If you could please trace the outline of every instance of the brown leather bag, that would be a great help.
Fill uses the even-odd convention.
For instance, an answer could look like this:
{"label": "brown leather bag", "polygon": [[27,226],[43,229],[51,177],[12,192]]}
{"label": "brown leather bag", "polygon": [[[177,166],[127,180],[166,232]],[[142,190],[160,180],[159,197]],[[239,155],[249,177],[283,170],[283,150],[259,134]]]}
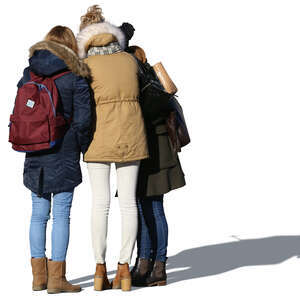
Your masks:
{"label": "brown leather bag", "polygon": [[184,117],[182,108],[178,101],[175,97],[173,97],[172,102],[172,110],[169,115],[169,116],[166,121],[166,125],[169,136],[173,146],[173,150],[176,152],[180,152],[182,147],[183,147],[190,143],[190,138],[189,134]]}

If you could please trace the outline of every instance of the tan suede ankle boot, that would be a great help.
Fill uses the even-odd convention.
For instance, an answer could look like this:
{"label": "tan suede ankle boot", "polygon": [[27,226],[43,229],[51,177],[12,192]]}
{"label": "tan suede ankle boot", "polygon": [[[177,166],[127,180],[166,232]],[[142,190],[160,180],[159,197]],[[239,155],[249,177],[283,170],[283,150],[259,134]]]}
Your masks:
{"label": "tan suede ankle boot", "polygon": [[108,289],[111,289],[111,285],[107,277],[106,263],[102,264],[97,264],[96,267],[96,271],[94,277],[94,288],[96,291],[100,291]]}
{"label": "tan suede ankle boot", "polygon": [[47,292],[50,294],[65,292],[80,292],[82,288],[78,285],[73,285],[69,283],[66,279],[65,275],[66,271],[66,262],[64,261],[55,261],[49,260],[48,263],[48,277]]}
{"label": "tan suede ankle boot", "polygon": [[128,263],[122,264],[118,263],[118,267],[116,275],[112,283],[112,288],[115,289],[122,289],[122,291],[130,291],[131,289],[131,276]]}
{"label": "tan suede ankle boot", "polygon": [[45,257],[41,258],[31,258],[32,273],[33,275],[32,290],[35,291],[39,291],[47,289],[47,258]]}

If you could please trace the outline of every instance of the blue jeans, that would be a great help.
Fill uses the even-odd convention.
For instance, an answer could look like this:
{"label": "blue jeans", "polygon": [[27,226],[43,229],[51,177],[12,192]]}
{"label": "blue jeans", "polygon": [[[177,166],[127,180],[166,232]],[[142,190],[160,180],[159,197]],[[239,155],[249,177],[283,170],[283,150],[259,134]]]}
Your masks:
{"label": "blue jeans", "polygon": [[[52,244],[52,249],[51,258],[55,261],[64,261],[65,259],[69,241],[70,213],[73,197],[73,190],[71,191],[53,194],[53,223],[51,240]],[[36,258],[45,257],[46,245],[46,231],[47,223],[50,218],[51,204],[51,194],[44,194],[41,198],[32,192],[32,212],[30,228],[30,243],[31,257]]]}
{"label": "blue jeans", "polygon": [[165,262],[167,258],[168,232],[168,226],[165,215],[164,211],[163,202],[163,194],[158,196],[154,196],[141,198],[137,201],[139,216],[139,226],[138,230],[137,243],[138,257],[142,258],[151,259],[157,260]]}

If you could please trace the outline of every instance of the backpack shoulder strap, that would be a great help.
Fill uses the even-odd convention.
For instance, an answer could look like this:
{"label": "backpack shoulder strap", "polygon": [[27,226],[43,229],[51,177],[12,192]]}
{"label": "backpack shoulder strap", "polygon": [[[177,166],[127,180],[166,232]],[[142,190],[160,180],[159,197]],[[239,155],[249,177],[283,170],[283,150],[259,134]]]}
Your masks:
{"label": "backpack shoulder strap", "polygon": [[29,79],[28,81],[39,81],[43,80],[44,77],[38,75],[31,71],[29,72],[29,76],[28,80]]}
{"label": "backpack shoulder strap", "polygon": [[51,77],[53,81],[54,80],[55,80],[67,74],[71,73],[71,71],[66,71],[64,72],[63,72]]}

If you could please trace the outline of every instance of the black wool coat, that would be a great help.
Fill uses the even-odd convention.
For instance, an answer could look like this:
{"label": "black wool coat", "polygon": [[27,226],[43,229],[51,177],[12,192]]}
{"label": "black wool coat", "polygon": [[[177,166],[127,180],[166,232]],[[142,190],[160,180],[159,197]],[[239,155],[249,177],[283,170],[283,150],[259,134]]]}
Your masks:
{"label": "black wool coat", "polygon": [[172,190],[185,186],[185,176],[181,166],[177,152],[173,148],[171,141],[169,137],[166,125],[166,121],[172,108],[171,101],[173,101],[171,95],[164,92],[158,92],[163,89],[162,86],[158,86],[158,89],[146,87],[151,81],[153,85],[160,85],[149,64],[138,61],[140,69],[140,83],[141,89],[140,102],[144,118],[146,129],[149,154],[149,158],[141,161],[138,178],[137,189],[137,196],[142,198],[152,196],[165,194]]}
{"label": "black wool coat", "polygon": [[58,43],[47,41],[36,43],[30,50],[29,66],[24,71],[23,77],[18,84],[18,88],[30,80],[29,72],[33,72],[38,75],[45,76],[50,76],[70,70],[71,72],[55,80],[56,85],[60,96],[60,101],[64,117],[72,120],[70,125],[61,143],[49,150],[26,154],[23,177],[24,185],[33,192],[40,195],[44,193],[56,193],[69,191],[73,189],[82,182],[82,177],[80,165],[80,152],[84,153],[87,149],[91,140],[92,112],[92,101],[88,83],[86,79],[89,77],[89,69],[85,64],[78,60],[77,55],[70,49]]}

